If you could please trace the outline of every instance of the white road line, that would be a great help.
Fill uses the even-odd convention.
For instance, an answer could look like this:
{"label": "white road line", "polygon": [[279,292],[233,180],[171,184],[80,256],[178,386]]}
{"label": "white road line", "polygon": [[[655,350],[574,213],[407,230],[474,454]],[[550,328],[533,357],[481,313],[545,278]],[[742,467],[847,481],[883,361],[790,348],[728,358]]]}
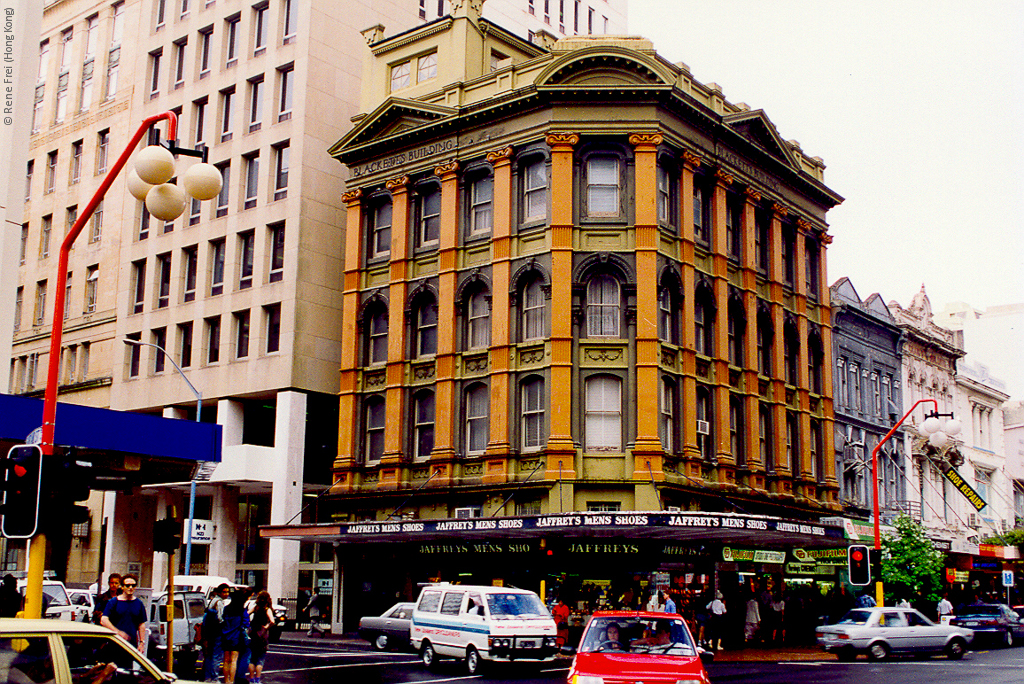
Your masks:
{"label": "white road line", "polygon": [[[314,670],[352,668],[357,667],[376,666],[380,666],[385,663],[377,662],[370,662],[366,663],[360,663],[340,664],[284,669],[265,669],[262,671],[266,674],[298,672],[309,671]],[[386,664],[410,664],[422,662],[418,659],[395,662],[393,661]]]}

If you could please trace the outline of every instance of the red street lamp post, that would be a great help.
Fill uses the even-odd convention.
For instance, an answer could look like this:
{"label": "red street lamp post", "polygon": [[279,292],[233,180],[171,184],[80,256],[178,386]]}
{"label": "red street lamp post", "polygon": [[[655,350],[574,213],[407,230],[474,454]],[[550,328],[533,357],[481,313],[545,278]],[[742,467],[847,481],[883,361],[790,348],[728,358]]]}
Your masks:
{"label": "red street lamp post", "polygon": [[[54,436],[59,378],[59,363],[65,305],[65,292],[69,254],[74,242],[90,219],[100,202],[135,150],[136,146],[153,126],[160,121],[167,120],[168,152],[162,153],[168,156],[173,153],[202,157],[205,166],[205,152],[176,148],[173,143],[177,138],[177,117],[174,112],[168,111],[146,118],[129,142],[63,240],[59,251],[52,323],[40,442],[44,462],[54,454]],[[29,618],[41,618],[46,539],[44,534],[38,534],[30,541],[26,593],[25,616]],[[220,179],[217,173],[215,193],[208,169],[204,169],[206,184],[191,181],[186,173],[184,180],[192,196],[198,199],[211,199],[220,189]],[[169,186],[160,180],[154,187],[165,191]],[[171,157],[171,175],[173,175],[173,157]],[[172,177],[168,174],[164,181]]]}
{"label": "red street lamp post", "polygon": [[[874,527],[874,548],[878,558],[881,558],[880,516],[879,497],[878,454],[882,447],[921,403],[931,403],[934,407],[933,411],[929,414],[919,430],[922,436],[928,436],[930,442],[933,446],[940,447],[946,443],[948,436],[954,436],[960,433],[961,427],[960,421],[954,418],[952,413],[948,414],[938,414],[938,402],[934,399],[921,399],[915,403],[878,443],[872,451],[873,505]],[[884,606],[883,581],[878,575],[875,579],[876,595],[876,602],[878,606]],[[939,420],[939,416],[948,417],[948,421],[944,424]]]}

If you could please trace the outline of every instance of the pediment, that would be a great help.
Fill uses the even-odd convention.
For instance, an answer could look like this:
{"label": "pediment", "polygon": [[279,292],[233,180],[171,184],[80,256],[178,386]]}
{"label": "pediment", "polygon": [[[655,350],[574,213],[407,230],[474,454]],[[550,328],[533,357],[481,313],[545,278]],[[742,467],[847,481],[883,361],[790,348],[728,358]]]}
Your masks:
{"label": "pediment", "polygon": [[752,110],[743,112],[723,116],[723,122],[747,140],[792,168],[799,169],[799,164],[790,146],[782,139],[774,125],[762,110]]}
{"label": "pediment", "polygon": [[536,82],[538,88],[549,87],[610,87],[614,88],[631,87],[657,87],[672,86],[675,77],[649,55],[606,45],[572,51],[563,57],[559,57],[538,76]]}
{"label": "pediment", "polygon": [[865,308],[879,316],[886,319],[891,319],[891,313],[881,296],[877,293],[874,293],[869,296],[865,302]]}
{"label": "pediment", "polygon": [[834,298],[838,298],[850,303],[860,305],[861,300],[857,292],[849,278],[844,276],[831,286],[832,294]]}
{"label": "pediment", "polygon": [[329,150],[330,155],[334,155],[344,150],[377,140],[395,136],[428,125],[457,114],[457,110],[450,107],[397,98],[389,98],[372,112],[361,119],[352,130]]}

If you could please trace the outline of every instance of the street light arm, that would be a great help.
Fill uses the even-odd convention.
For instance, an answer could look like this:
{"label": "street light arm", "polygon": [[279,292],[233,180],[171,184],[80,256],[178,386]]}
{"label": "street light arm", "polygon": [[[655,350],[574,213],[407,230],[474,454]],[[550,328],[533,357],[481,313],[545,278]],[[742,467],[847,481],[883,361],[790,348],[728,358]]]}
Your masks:
{"label": "street light arm", "polygon": [[162,120],[167,120],[167,138],[176,140],[177,117],[174,112],[168,111],[147,118],[142,123],[115,164],[111,168],[95,193],[69,231],[60,248],[54,300],[53,322],[51,328],[47,380],[45,392],[40,446],[45,455],[53,455],[55,419],[59,378],[60,352],[65,305],[65,292],[70,249],[110,187],[131,156],[139,142],[152,126]]}
{"label": "street light arm", "polygon": [[165,357],[174,367],[196,397],[197,401],[197,414],[201,409],[202,395],[188,379],[181,367],[177,364],[170,353],[162,347],[154,343],[145,342],[124,337],[123,341],[126,345],[133,346],[147,346],[152,347],[163,353]]}

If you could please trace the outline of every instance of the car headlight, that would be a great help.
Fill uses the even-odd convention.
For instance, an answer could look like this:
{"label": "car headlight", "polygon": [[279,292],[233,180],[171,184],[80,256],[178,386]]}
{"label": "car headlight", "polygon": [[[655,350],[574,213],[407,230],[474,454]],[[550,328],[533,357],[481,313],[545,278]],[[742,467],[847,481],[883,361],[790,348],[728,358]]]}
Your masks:
{"label": "car headlight", "polygon": [[574,675],[572,680],[572,684],[604,684],[604,681],[602,677],[594,676]]}

